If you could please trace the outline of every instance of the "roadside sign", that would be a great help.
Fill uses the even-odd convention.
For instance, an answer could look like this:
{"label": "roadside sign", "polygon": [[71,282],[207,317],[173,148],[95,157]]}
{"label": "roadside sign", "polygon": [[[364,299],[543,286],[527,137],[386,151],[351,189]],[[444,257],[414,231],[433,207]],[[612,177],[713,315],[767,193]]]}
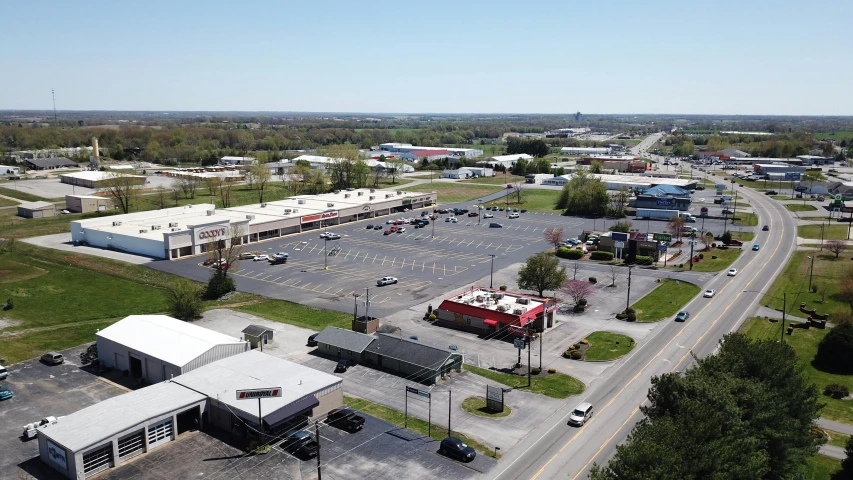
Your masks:
{"label": "roadside sign", "polygon": [[416,388],[407,386],[406,388],[406,392],[416,394],[423,397],[429,398],[430,396],[430,392],[425,390],[420,390]]}
{"label": "roadside sign", "polygon": [[623,232],[611,232],[611,237],[614,242],[624,242],[628,240],[628,234]]}
{"label": "roadside sign", "polygon": [[498,412],[504,412],[504,392],[502,387],[487,385],[486,397],[487,401],[487,408],[493,411]]}
{"label": "roadside sign", "polygon": [[671,234],[661,233],[653,233],[653,238],[655,241],[670,242],[672,241],[672,236]]}
{"label": "roadside sign", "polygon": [[621,249],[625,247],[625,245],[624,241],[617,241],[615,242],[614,243],[614,248]]}
{"label": "roadside sign", "polygon": [[660,243],[662,244],[658,244],[657,250],[662,252],[666,252],[668,248],[668,245],[664,243]]}
{"label": "roadside sign", "polygon": [[840,210],[844,213],[853,213],[853,206],[842,206]]}
{"label": "roadside sign", "polygon": [[525,347],[525,340],[523,339],[518,338],[514,340],[514,344],[515,348],[520,349],[524,349]]}
{"label": "roadside sign", "polygon": [[244,390],[237,390],[236,395],[238,400],[268,398],[275,398],[282,397],[282,391],[281,387],[273,387],[271,388],[254,389]]}

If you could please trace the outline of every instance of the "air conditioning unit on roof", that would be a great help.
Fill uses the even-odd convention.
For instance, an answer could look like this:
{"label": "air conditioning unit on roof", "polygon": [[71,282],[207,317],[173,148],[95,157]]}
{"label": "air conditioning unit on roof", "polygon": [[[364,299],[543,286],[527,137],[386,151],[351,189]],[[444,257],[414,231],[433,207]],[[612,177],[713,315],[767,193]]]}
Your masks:
{"label": "air conditioning unit on roof", "polygon": [[215,213],[215,209],[210,209],[212,210],[207,210],[206,213],[209,216],[213,216]]}
{"label": "air conditioning unit on roof", "polygon": [[161,225],[152,225],[151,228],[151,230],[157,230],[161,229]]}
{"label": "air conditioning unit on roof", "polygon": [[263,208],[267,207],[267,203],[261,203],[260,207],[261,206]]}
{"label": "air conditioning unit on roof", "polygon": [[521,315],[523,312],[521,308],[517,308],[513,310],[513,314],[516,315]]}
{"label": "air conditioning unit on roof", "polygon": [[176,222],[170,222],[169,225],[169,227],[178,227],[178,223]]}
{"label": "air conditioning unit on roof", "polygon": [[334,207],[334,203],[327,203],[327,207]]}
{"label": "air conditioning unit on roof", "polygon": [[525,298],[521,297],[523,298],[518,298],[516,301],[516,303],[525,305],[529,304],[530,299],[529,298]]}
{"label": "air conditioning unit on roof", "polygon": [[304,204],[307,202],[303,199],[298,199],[298,204]]}
{"label": "air conditioning unit on roof", "polygon": [[497,304],[496,310],[500,312],[505,312],[507,309],[506,305],[499,304],[498,306]]}
{"label": "air conditioning unit on roof", "polygon": [[113,221],[112,225],[115,226],[121,226],[122,224],[122,222],[120,221]]}
{"label": "air conditioning unit on roof", "polygon": [[140,229],[139,232],[141,234],[147,233],[149,231],[146,229]]}
{"label": "air conditioning unit on roof", "polygon": [[255,215],[254,215],[248,214],[250,215],[246,215],[246,218],[249,220],[253,220],[255,219]]}
{"label": "air conditioning unit on roof", "polygon": [[292,211],[292,209],[284,209],[284,213],[286,214],[290,214]]}
{"label": "air conditioning unit on roof", "polygon": [[350,194],[349,193],[345,193],[347,194],[344,194],[344,198],[350,198]]}
{"label": "air conditioning unit on roof", "polygon": [[369,200],[375,200],[376,197],[374,196],[369,196]]}
{"label": "air conditioning unit on roof", "polygon": [[171,231],[175,232],[176,231],[180,231],[180,228],[171,228]]}
{"label": "air conditioning unit on roof", "polygon": [[358,192],[357,193],[358,196],[362,196],[364,192],[360,191]]}

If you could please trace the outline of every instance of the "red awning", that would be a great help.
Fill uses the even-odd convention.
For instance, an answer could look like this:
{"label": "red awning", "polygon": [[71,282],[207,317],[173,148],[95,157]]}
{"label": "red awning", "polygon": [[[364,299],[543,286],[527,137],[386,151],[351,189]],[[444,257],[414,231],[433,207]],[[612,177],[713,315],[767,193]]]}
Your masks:
{"label": "red awning", "polygon": [[497,326],[498,324],[499,323],[495,320],[489,319],[485,319],[484,318],[483,323],[490,326]]}

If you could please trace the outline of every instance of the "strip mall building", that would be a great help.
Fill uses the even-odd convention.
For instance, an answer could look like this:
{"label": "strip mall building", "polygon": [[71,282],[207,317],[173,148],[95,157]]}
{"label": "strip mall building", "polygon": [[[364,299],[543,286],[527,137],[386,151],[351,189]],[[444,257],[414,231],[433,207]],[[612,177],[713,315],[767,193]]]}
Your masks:
{"label": "strip mall building", "polygon": [[398,213],[408,208],[415,209],[434,205],[437,193],[424,193],[366,189],[355,189],[328,194],[295,196],[272,202],[220,209],[211,204],[202,204],[75,221],[71,222],[72,241],[76,244],[83,244],[163,259],[175,259],[187,256],[202,254],[218,239],[229,243],[233,237],[241,244],[253,243],[324,227]]}

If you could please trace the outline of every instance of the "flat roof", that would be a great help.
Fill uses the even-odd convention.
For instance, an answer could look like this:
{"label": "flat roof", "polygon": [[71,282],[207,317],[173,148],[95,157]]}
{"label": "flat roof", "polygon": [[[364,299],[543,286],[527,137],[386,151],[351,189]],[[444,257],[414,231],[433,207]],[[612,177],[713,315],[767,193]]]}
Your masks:
{"label": "flat roof", "polygon": [[516,160],[520,158],[527,160],[535,158],[527,154],[515,154],[513,155],[507,155],[493,156],[488,158],[487,161],[491,160],[492,161],[511,161]]}
{"label": "flat roof", "polygon": [[[61,177],[66,177],[97,181],[111,178],[116,175],[106,171],[81,171],[79,172],[66,173],[58,175]],[[146,178],[143,175],[139,175],[120,174],[123,177]]]}
{"label": "flat roof", "polygon": [[[503,313],[513,314],[513,308],[526,307],[532,309],[545,304],[544,300],[538,297],[523,294],[479,287],[455,295],[446,299],[447,302],[464,305],[468,305],[484,309],[495,311],[499,311],[497,307],[502,306],[506,309]],[[523,305],[517,302],[518,299],[527,299],[528,303]],[[493,298],[493,294],[498,294],[502,296],[500,299]]]}
{"label": "flat roof", "polygon": [[92,195],[78,195],[68,194],[64,196],[67,198],[88,199],[110,200],[108,199],[110,198],[100,196]]}
{"label": "flat roof", "polygon": [[181,367],[200,356],[217,345],[246,343],[239,339],[163,315],[131,315],[98,332],[95,336],[105,338],[176,366]]}
{"label": "flat roof", "polygon": [[53,203],[42,201],[37,201],[33,202],[21,202],[17,207],[32,210],[40,210],[50,208],[55,208],[55,205]]}
{"label": "flat roof", "polygon": [[341,385],[343,380],[333,375],[254,350],[252,350],[214,362],[174,378],[174,382],[202,393],[227,405],[232,409],[239,410],[255,418],[258,414],[258,402],[236,399],[236,390],[269,388],[276,387],[282,389],[282,397],[265,398],[261,405],[261,416],[264,417],[310,395],[317,394],[332,387]]}
{"label": "flat roof", "polygon": [[39,433],[72,451],[77,452],[91,446],[97,445],[115,434],[132,428],[144,422],[205,400],[207,396],[172,382],[166,381],[114,397],[110,398],[58,419],[56,424],[39,427]]}

